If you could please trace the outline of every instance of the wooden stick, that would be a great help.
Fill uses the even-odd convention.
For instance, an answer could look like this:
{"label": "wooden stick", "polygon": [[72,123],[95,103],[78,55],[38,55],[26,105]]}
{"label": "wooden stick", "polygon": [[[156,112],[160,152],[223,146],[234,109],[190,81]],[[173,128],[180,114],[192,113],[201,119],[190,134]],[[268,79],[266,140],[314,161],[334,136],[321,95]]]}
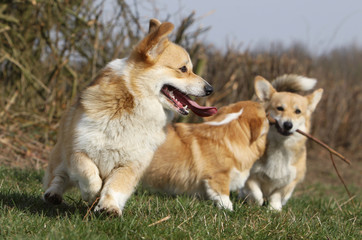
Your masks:
{"label": "wooden stick", "polygon": [[[340,180],[343,184],[350,198],[352,198],[353,197],[346,185],[341,175],[340,174],[334,161],[332,153],[330,153],[330,157],[334,168]],[[353,203],[353,200],[352,201]]]}
{"label": "wooden stick", "polygon": [[148,227],[150,227],[160,223],[166,221],[172,217],[169,215],[153,223],[148,225]]}
{"label": "wooden stick", "polygon": [[89,207],[86,214],[83,219],[84,221],[86,219],[89,214],[91,210],[97,202],[99,199],[99,197],[97,197],[91,206],[92,207]]}
{"label": "wooden stick", "polygon": [[[298,129],[295,131],[303,135],[317,143],[321,146],[328,150],[331,154],[333,154],[337,156],[342,160],[348,164],[351,165],[351,161],[346,158],[341,154],[336,151],[320,140],[309,134],[302,131]],[[273,118],[268,114],[267,118],[268,118],[270,124],[276,124],[276,120]]]}
{"label": "wooden stick", "polygon": [[344,156],[333,149],[318,139],[309,134],[302,131],[298,129],[296,131],[301,134],[311,139],[323,147],[327,149],[330,153],[335,155],[339,157],[342,160],[348,164],[351,165],[351,161],[344,157]]}

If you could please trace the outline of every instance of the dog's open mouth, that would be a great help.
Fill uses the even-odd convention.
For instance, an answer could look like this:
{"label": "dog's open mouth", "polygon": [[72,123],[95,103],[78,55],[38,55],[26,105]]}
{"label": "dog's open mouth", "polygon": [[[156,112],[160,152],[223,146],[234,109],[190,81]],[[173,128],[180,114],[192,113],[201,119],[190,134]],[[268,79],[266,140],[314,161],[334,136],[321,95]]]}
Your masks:
{"label": "dog's open mouth", "polygon": [[276,120],[275,125],[276,127],[278,132],[282,135],[287,136],[289,136],[293,134],[293,132],[291,132],[288,130],[286,130],[280,127],[277,121]]}
{"label": "dog's open mouth", "polygon": [[177,112],[183,115],[187,115],[189,113],[189,109],[191,109],[194,113],[198,115],[198,116],[205,117],[211,116],[217,113],[217,109],[214,107],[207,107],[198,105],[196,102],[191,99],[185,94],[173,87],[169,85],[164,85],[161,90],[162,93],[166,96],[168,101],[173,104]]}

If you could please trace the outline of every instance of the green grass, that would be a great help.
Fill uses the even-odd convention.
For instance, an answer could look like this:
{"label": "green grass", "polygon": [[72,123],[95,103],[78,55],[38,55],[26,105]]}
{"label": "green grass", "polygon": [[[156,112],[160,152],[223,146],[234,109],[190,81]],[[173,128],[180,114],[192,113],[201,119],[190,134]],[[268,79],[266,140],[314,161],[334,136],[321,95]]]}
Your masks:
{"label": "green grass", "polygon": [[[41,200],[42,191],[41,184],[42,172],[31,170],[22,170],[0,167],[0,239],[361,239],[361,198],[354,199],[355,205],[348,201],[341,188],[340,201],[329,195],[327,189],[314,185],[306,190],[307,194],[299,194],[290,200],[281,213],[270,212],[264,207],[248,206],[239,201],[236,196],[232,195],[235,211],[231,212],[219,210],[209,201],[203,201],[185,196],[173,197],[157,194],[151,194],[140,188],[129,200],[124,210],[124,215],[119,218],[111,218],[104,215],[96,215],[92,212],[85,218],[88,207],[81,199],[76,189],[65,195],[65,203],[57,207],[46,204]],[[169,220],[150,226],[149,225],[170,215]]]}

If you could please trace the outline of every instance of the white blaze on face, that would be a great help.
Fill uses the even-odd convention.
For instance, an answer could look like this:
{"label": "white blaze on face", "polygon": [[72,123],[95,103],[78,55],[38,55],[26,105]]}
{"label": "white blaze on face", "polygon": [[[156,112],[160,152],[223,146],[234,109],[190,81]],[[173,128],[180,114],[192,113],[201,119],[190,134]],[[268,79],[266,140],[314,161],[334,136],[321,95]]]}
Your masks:
{"label": "white blaze on face", "polygon": [[206,122],[204,123],[210,125],[214,126],[218,126],[225,125],[236,119],[238,119],[241,114],[243,113],[243,109],[242,108],[239,112],[235,113],[231,113],[226,115],[225,119],[221,120],[223,121],[217,122]]}

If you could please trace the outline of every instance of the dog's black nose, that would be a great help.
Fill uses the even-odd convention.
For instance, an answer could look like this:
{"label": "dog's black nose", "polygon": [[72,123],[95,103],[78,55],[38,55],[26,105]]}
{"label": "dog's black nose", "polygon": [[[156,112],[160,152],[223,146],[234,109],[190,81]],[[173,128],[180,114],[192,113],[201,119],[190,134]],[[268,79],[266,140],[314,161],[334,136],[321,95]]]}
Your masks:
{"label": "dog's black nose", "polygon": [[289,130],[293,128],[293,126],[292,122],[288,121],[283,123],[283,127],[285,130]]}
{"label": "dog's black nose", "polygon": [[213,92],[213,88],[210,84],[206,84],[204,88],[205,92],[206,97],[207,96],[209,95]]}

